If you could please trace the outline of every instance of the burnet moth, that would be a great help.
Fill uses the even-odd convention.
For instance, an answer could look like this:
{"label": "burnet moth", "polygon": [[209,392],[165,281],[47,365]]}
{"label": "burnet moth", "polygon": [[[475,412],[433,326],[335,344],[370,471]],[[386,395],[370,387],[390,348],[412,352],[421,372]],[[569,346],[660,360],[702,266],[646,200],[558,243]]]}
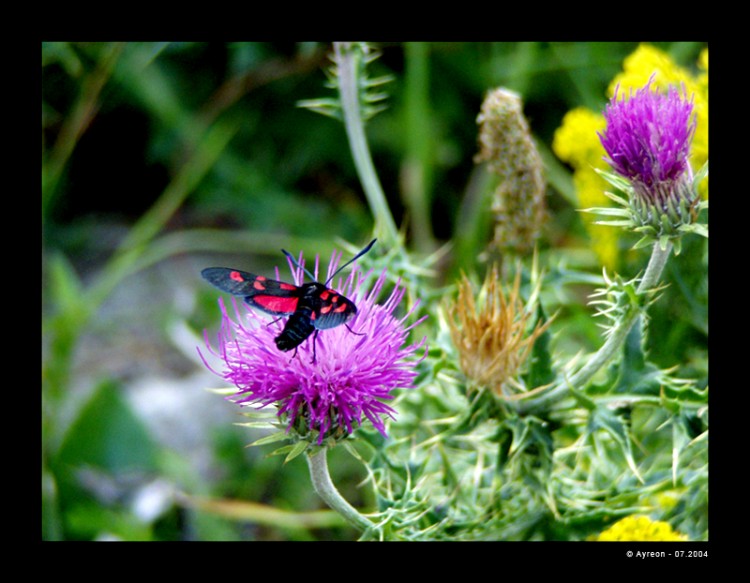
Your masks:
{"label": "burnet moth", "polygon": [[[315,345],[318,331],[336,327],[349,321],[357,312],[356,305],[350,300],[327,286],[329,282],[342,270],[370,250],[377,240],[373,240],[351,259],[339,268],[323,283],[315,281],[315,277],[305,268],[300,268],[314,281],[300,286],[270,279],[263,276],[225,267],[215,267],[203,269],[200,273],[204,279],[222,291],[242,297],[248,305],[271,315],[282,317],[289,316],[282,331],[274,340],[278,350],[285,351],[295,349],[313,333],[313,364],[316,360]],[[282,249],[282,253],[299,269],[300,265],[290,253]]]}

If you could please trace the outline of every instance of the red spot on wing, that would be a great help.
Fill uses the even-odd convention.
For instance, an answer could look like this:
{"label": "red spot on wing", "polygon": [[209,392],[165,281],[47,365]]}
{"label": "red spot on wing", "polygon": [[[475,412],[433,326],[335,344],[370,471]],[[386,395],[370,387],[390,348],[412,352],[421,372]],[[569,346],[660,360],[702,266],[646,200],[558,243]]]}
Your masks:
{"label": "red spot on wing", "polygon": [[327,300],[331,292],[328,290],[324,290],[326,291],[321,292],[320,297],[323,301]]}
{"label": "red spot on wing", "polygon": [[343,312],[347,309],[347,305],[344,303],[335,308],[334,312],[339,313]]}
{"label": "red spot on wing", "polygon": [[259,276],[253,284],[253,287],[257,290],[258,290],[262,291],[266,289],[264,285],[258,280],[262,279]]}
{"label": "red spot on wing", "polygon": [[327,305],[322,307],[321,307],[320,311],[322,314],[326,314],[331,311],[331,310],[333,306],[331,305]]}
{"label": "red spot on wing", "polygon": [[245,280],[241,274],[237,271],[231,271],[230,276],[231,279],[238,282],[244,282]]}
{"label": "red spot on wing", "polygon": [[287,283],[281,282],[279,285],[280,289],[289,291],[299,289],[295,285]]}
{"label": "red spot on wing", "polygon": [[298,298],[294,297],[289,298],[267,295],[256,295],[252,297],[252,302],[270,312],[279,313],[292,313],[296,310]]}

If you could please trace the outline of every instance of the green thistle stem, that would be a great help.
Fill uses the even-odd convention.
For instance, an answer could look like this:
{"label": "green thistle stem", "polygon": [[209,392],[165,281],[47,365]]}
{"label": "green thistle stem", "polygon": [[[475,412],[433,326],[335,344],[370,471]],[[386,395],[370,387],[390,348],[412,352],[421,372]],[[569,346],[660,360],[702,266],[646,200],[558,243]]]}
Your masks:
{"label": "green thistle stem", "polygon": [[[570,387],[580,388],[590,381],[597,372],[619,352],[629,332],[640,314],[638,307],[631,305],[618,325],[612,331],[603,345],[583,367],[562,383],[537,397],[521,403],[520,409],[526,412],[548,406],[568,396]],[[671,241],[663,249],[660,243],[656,242],[653,247],[651,256],[645,273],[637,289],[639,295],[644,293],[656,286],[672,250]]]}
{"label": "green thistle stem", "polygon": [[328,506],[340,514],[353,526],[362,532],[373,527],[373,523],[362,515],[343,498],[334,485],[330,477],[327,462],[327,448],[323,447],[316,453],[308,453],[307,460],[313,486],[317,494],[325,501]]}
{"label": "green thistle stem", "polygon": [[351,42],[336,42],[334,46],[339,77],[339,90],[345,125],[350,147],[358,174],[371,210],[375,219],[377,236],[384,239],[386,244],[398,243],[398,231],[388,205],[374,166],[364,130],[359,99],[358,69],[357,56]]}
{"label": "green thistle stem", "polygon": [[660,242],[656,242],[653,248],[651,257],[645,273],[637,290],[638,294],[643,293],[656,286],[672,250],[672,243],[668,242],[663,250]]}

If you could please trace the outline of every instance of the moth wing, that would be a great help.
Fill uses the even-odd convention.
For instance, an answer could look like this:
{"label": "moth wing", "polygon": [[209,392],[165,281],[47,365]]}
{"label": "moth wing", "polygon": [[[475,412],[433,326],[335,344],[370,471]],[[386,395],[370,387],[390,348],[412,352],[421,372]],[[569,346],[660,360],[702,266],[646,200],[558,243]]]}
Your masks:
{"label": "moth wing", "polygon": [[291,315],[296,311],[299,298],[296,296],[280,296],[261,292],[257,292],[244,298],[247,304],[266,313],[277,316]]}
{"label": "moth wing", "polygon": [[321,330],[333,328],[345,323],[356,314],[357,310],[353,302],[338,294],[334,296],[337,300],[336,302],[324,301],[316,313],[313,321],[314,327]]}
{"label": "moth wing", "polygon": [[272,315],[281,316],[293,314],[296,310],[298,301],[301,291],[299,287],[289,283],[281,282],[239,270],[220,267],[202,269],[201,275],[204,279],[222,291],[233,295],[242,296],[248,305]]}
{"label": "moth wing", "polygon": [[257,276],[251,273],[229,268],[218,267],[202,269],[201,275],[204,279],[222,291],[235,295],[242,296],[246,295],[252,292],[253,288],[253,283],[257,280]]}

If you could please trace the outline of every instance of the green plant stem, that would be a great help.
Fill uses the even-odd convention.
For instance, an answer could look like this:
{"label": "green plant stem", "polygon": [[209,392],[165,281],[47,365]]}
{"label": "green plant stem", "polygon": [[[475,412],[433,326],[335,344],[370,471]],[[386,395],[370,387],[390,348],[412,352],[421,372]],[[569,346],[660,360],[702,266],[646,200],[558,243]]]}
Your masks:
{"label": "green plant stem", "polygon": [[327,463],[327,448],[323,447],[317,453],[308,453],[307,458],[312,483],[316,492],[326,503],[330,507],[346,519],[349,523],[360,531],[364,531],[373,527],[373,523],[362,515],[343,498],[332,482]]}
{"label": "green plant stem", "polygon": [[643,293],[656,286],[672,250],[672,243],[668,242],[664,250],[658,241],[654,246],[650,260],[645,273],[637,290],[639,294]]}
{"label": "green plant stem", "polygon": [[406,131],[405,156],[401,172],[401,180],[404,203],[408,206],[414,244],[418,251],[429,252],[436,248],[430,218],[430,194],[432,190],[434,172],[432,124],[429,109],[429,44],[424,42],[407,42],[405,46],[405,88],[403,122]]}
{"label": "green plant stem", "polygon": [[375,219],[375,231],[377,236],[383,239],[386,245],[398,243],[398,231],[388,205],[374,166],[364,130],[359,99],[358,66],[357,59],[361,57],[350,42],[336,42],[334,46],[335,57],[338,68],[340,98],[348,140],[358,174],[371,210]]}
{"label": "green plant stem", "polygon": [[[579,389],[589,382],[597,372],[619,352],[629,332],[640,314],[639,308],[631,304],[618,325],[613,329],[605,342],[581,369],[560,384],[543,393],[536,398],[521,402],[519,408],[525,412],[536,410],[541,407],[547,407],[567,396],[572,388]],[[664,249],[657,241],[653,247],[651,256],[645,273],[637,289],[639,295],[644,293],[656,286],[672,250],[672,244],[668,243]]]}

